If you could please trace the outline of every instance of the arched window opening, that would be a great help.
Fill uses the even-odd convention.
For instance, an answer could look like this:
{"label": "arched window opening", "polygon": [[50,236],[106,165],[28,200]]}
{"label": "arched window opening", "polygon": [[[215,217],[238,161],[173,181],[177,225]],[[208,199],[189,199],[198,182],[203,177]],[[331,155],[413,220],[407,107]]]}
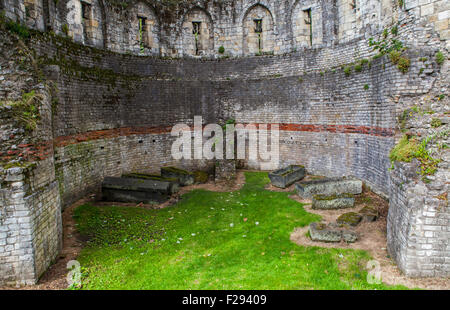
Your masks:
{"label": "arched window opening", "polygon": [[243,19],[243,55],[252,55],[273,54],[275,47],[275,39],[274,24],[272,15],[268,9],[262,5],[257,4],[249,9]]}
{"label": "arched window opening", "polygon": [[214,54],[214,36],[212,20],[208,13],[204,10],[200,8],[194,8],[185,15],[182,26],[182,40],[183,54],[193,56],[205,56]]}

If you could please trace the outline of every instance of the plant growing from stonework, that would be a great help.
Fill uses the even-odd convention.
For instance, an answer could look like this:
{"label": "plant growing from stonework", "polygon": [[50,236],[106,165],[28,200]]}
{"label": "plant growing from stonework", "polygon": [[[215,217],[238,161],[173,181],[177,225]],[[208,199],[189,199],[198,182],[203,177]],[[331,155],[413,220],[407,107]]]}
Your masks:
{"label": "plant growing from stonework", "polygon": [[345,66],[347,67],[344,67],[344,72],[346,76],[350,76],[351,74],[351,70],[353,69],[349,66]]}
{"label": "plant growing from stonework", "polygon": [[69,28],[67,24],[63,24],[61,28],[61,31],[67,36],[68,36],[69,30]]}
{"label": "plant growing from stonework", "polygon": [[17,23],[13,21],[7,21],[6,24],[6,29],[11,32],[15,34],[24,40],[29,38],[31,36],[30,32],[27,27],[21,24]]}
{"label": "plant growing from stonework", "polygon": [[435,128],[437,128],[441,126],[442,126],[442,121],[438,118],[433,118],[431,122],[431,126]]}
{"label": "plant growing from stonework", "polygon": [[445,58],[444,54],[440,51],[438,51],[435,56],[436,62],[438,65],[442,65],[444,63],[445,59]]}
{"label": "plant growing from stonework", "polygon": [[0,106],[10,106],[13,118],[17,120],[27,130],[31,131],[36,129],[38,123],[40,119],[39,109],[38,106],[44,97],[40,94],[37,94],[34,90],[30,92],[23,94],[21,99],[16,101],[8,101],[0,102]]}
{"label": "plant growing from stonework", "polygon": [[222,46],[220,46],[218,51],[220,54],[224,54],[225,50],[226,49]]}
{"label": "plant growing from stonework", "polygon": [[410,65],[410,59],[405,57],[400,57],[399,61],[398,59],[397,68],[403,73],[404,73],[408,72]]}
{"label": "plant growing from stonework", "polygon": [[378,42],[373,38],[369,38],[369,46],[375,50],[379,52],[374,58],[375,59],[380,57],[386,54],[389,54],[389,58],[393,64],[397,65],[397,67],[402,73],[406,73],[409,69],[410,65],[410,59],[402,55],[406,48],[404,47],[402,42],[396,39],[398,33],[398,29],[395,25],[389,32],[388,29],[384,29],[382,37]]}
{"label": "plant growing from stonework", "polygon": [[406,162],[411,162],[412,159],[417,159],[420,163],[420,170],[419,174],[422,175],[424,182],[427,175],[433,175],[437,169],[437,165],[441,160],[432,157],[429,150],[427,148],[428,144],[434,139],[434,136],[430,136],[424,139],[420,143],[417,137],[409,137],[406,135],[404,135],[399,142],[391,151],[389,157],[392,163],[395,161]]}

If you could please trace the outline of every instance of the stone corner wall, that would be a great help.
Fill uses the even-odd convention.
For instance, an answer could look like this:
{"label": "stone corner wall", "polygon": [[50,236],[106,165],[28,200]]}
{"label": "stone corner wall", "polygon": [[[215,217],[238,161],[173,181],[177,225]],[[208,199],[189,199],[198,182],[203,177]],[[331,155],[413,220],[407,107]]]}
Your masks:
{"label": "stone corner wall", "polygon": [[[2,30],[0,26],[0,106],[0,285],[23,285],[34,284],[56,258],[61,248],[62,227],[61,218],[61,206],[58,183],[56,181],[53,154],[53,145],[47,142],[52,140],[51,94],[47,85],[39,80],[31,64],[34,60],[32,54],[26,47],[18,43],[17,39]],[[39,121],[34,128],[29,123],[24,123],[25,112],[29,112],[29,105],[33,105],[37,110]],[[28,94],[27,101],[23,94]]]}
{"label": "stone corner wall", "polygon": [[[390,199],[390,205],[387,224],[388,251],[397,263],[399,267],[407,276],[416,277],[450,277],[450,228],[449,224],[450,212],[447,197],[442,194],[442,189],[431,189],[416,176],[419,169],[417,160],[412,163],[396,163],[390,175],[391,184]],[[448,193],[448,189],[443,191]]]}

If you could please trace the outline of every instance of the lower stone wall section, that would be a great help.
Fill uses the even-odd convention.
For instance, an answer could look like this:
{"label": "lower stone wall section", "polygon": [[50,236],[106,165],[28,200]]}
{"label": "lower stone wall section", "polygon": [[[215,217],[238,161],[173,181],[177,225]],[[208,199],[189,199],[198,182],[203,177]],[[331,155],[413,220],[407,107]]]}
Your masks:
{"label": "lower stone wall section", "polygon": [[387,244],[389,253],[395,260],[400,268],[407,276],[416,277],[450,277],[450,228],[449,224],[450,216],[450,210],[446,196],[442,195],[442,189],[433,189],[417,179],[418,161],[410,163],[395,163],[394,168],[391,172],[390,203],[387,225]]}
{"label": "lower stone wall section", "polygon": [[0,180],[2,184],[0,191],[0,285],[23,285],[34,284],[56,258],[61,247],[62,229],[60,203],[58,185],[54,178],[54,172],[52,179],[53,159],[48,159],[41,162],[24,167],[13,167],[0,171]]}
{"label": "lower stone wall section", "polygon": [[119,176],[125,173],[135,172],[160,173],[160,168],[164,166],[176,166],[194,170],[211,170],[214,166],[213,161],[201,160],[184,160],[178,161],[174,160],[171,154],[171,147],[175,138],[168,133],[127,135],[111,138],[97,139],[65,145],[63,141],[59,141],[60,145],[55,148],[55,160],[56,174],[60,187],[60,192],[64,208],[89,193],[99,192],[101,183],[105,176]]}

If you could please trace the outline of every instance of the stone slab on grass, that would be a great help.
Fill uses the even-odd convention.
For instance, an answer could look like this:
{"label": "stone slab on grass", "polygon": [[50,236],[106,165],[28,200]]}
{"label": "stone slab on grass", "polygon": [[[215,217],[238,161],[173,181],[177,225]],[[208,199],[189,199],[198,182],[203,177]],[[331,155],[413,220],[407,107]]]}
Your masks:
{"label": "stone slab on grass", "polygon": [[272,185],[279,188],[285,188],[291,185],[296,182],[301,180],[305,177],[306,173],[306,169],[302,166],[298,165],[290,165],[290,166],[270,172],[268,176],[271,181]]}
{"label": "stone slab on grass", "polygon": [[331,242],[336,243],[342,240],[348,243],[355,243],[358,239],[358,234],[353,231],[340,228],[334,224],[329,224],[328,226],[323,223],[319,223],[311,223],[309,227],[309,233],[311,240],[315,241],[324,242]]}
{"label": "stone slab on grass", "polygon": [[161,170],[161,176],[167,178],[174,178],[178,180],[181,186],[186,186],[194,184],[195,181],[195,177],[193,173],[179,168],[173,167],[162,167]]}
{"label": "stone slab on grass", "polygon": [[309,235],[310,233],[311,240],[315,241],[326,242],[340,242],[342,238],[342,233],[340,230],[327,227],[325,224],[321,223],[311,223],[309,227]]}
{"label": "stone slab on grass", "polygon": [[312,203],[312,209],[327,210],[334,210],[339,209],[350,208],[354,206],[355,200],[354,196],[350,194],[340,194],[338,195],[327,196],[325,195],[317,195],[313,196]]}
{"label": "stone slab on grass", "polygon": [[355,212],[349,212],[343,214],[337,218],[336,223],[342,225],[356,226],[360,223],[362,219],[362,215],[359,214]]}
{"label": "stone slab on grass", "polygon": [[343,194],[360,194],[362,191],[362,181],[355,178],[347,177],[349,178],[327,178],[315,180],[307,181],[301,181],[295,184],[298,195],[304,198],[311,198],[315,195],[322,195],[329,196]]}
{"label": "stone slab on grass", "polygon": [[122,202],[144,203],[148,204],[159,203],[166,201],[170,198],[172,189],[171,182],[133,178],[105,177],[105,178],[102,184],[102,198],[107,201]]}
{"label": "stone slab on grass", "polygon": [[134,178],[141,179],[158,181],[165,182],[169,182],[170,184],[170,192],[171,194],[175,193],[179,191],[180,183],[179,185],[178,179],[174,178],[167,178],[160,176],[151,174],[139,173],[128,173],[130,174],[126,174],[122,175],[122,178]]}

